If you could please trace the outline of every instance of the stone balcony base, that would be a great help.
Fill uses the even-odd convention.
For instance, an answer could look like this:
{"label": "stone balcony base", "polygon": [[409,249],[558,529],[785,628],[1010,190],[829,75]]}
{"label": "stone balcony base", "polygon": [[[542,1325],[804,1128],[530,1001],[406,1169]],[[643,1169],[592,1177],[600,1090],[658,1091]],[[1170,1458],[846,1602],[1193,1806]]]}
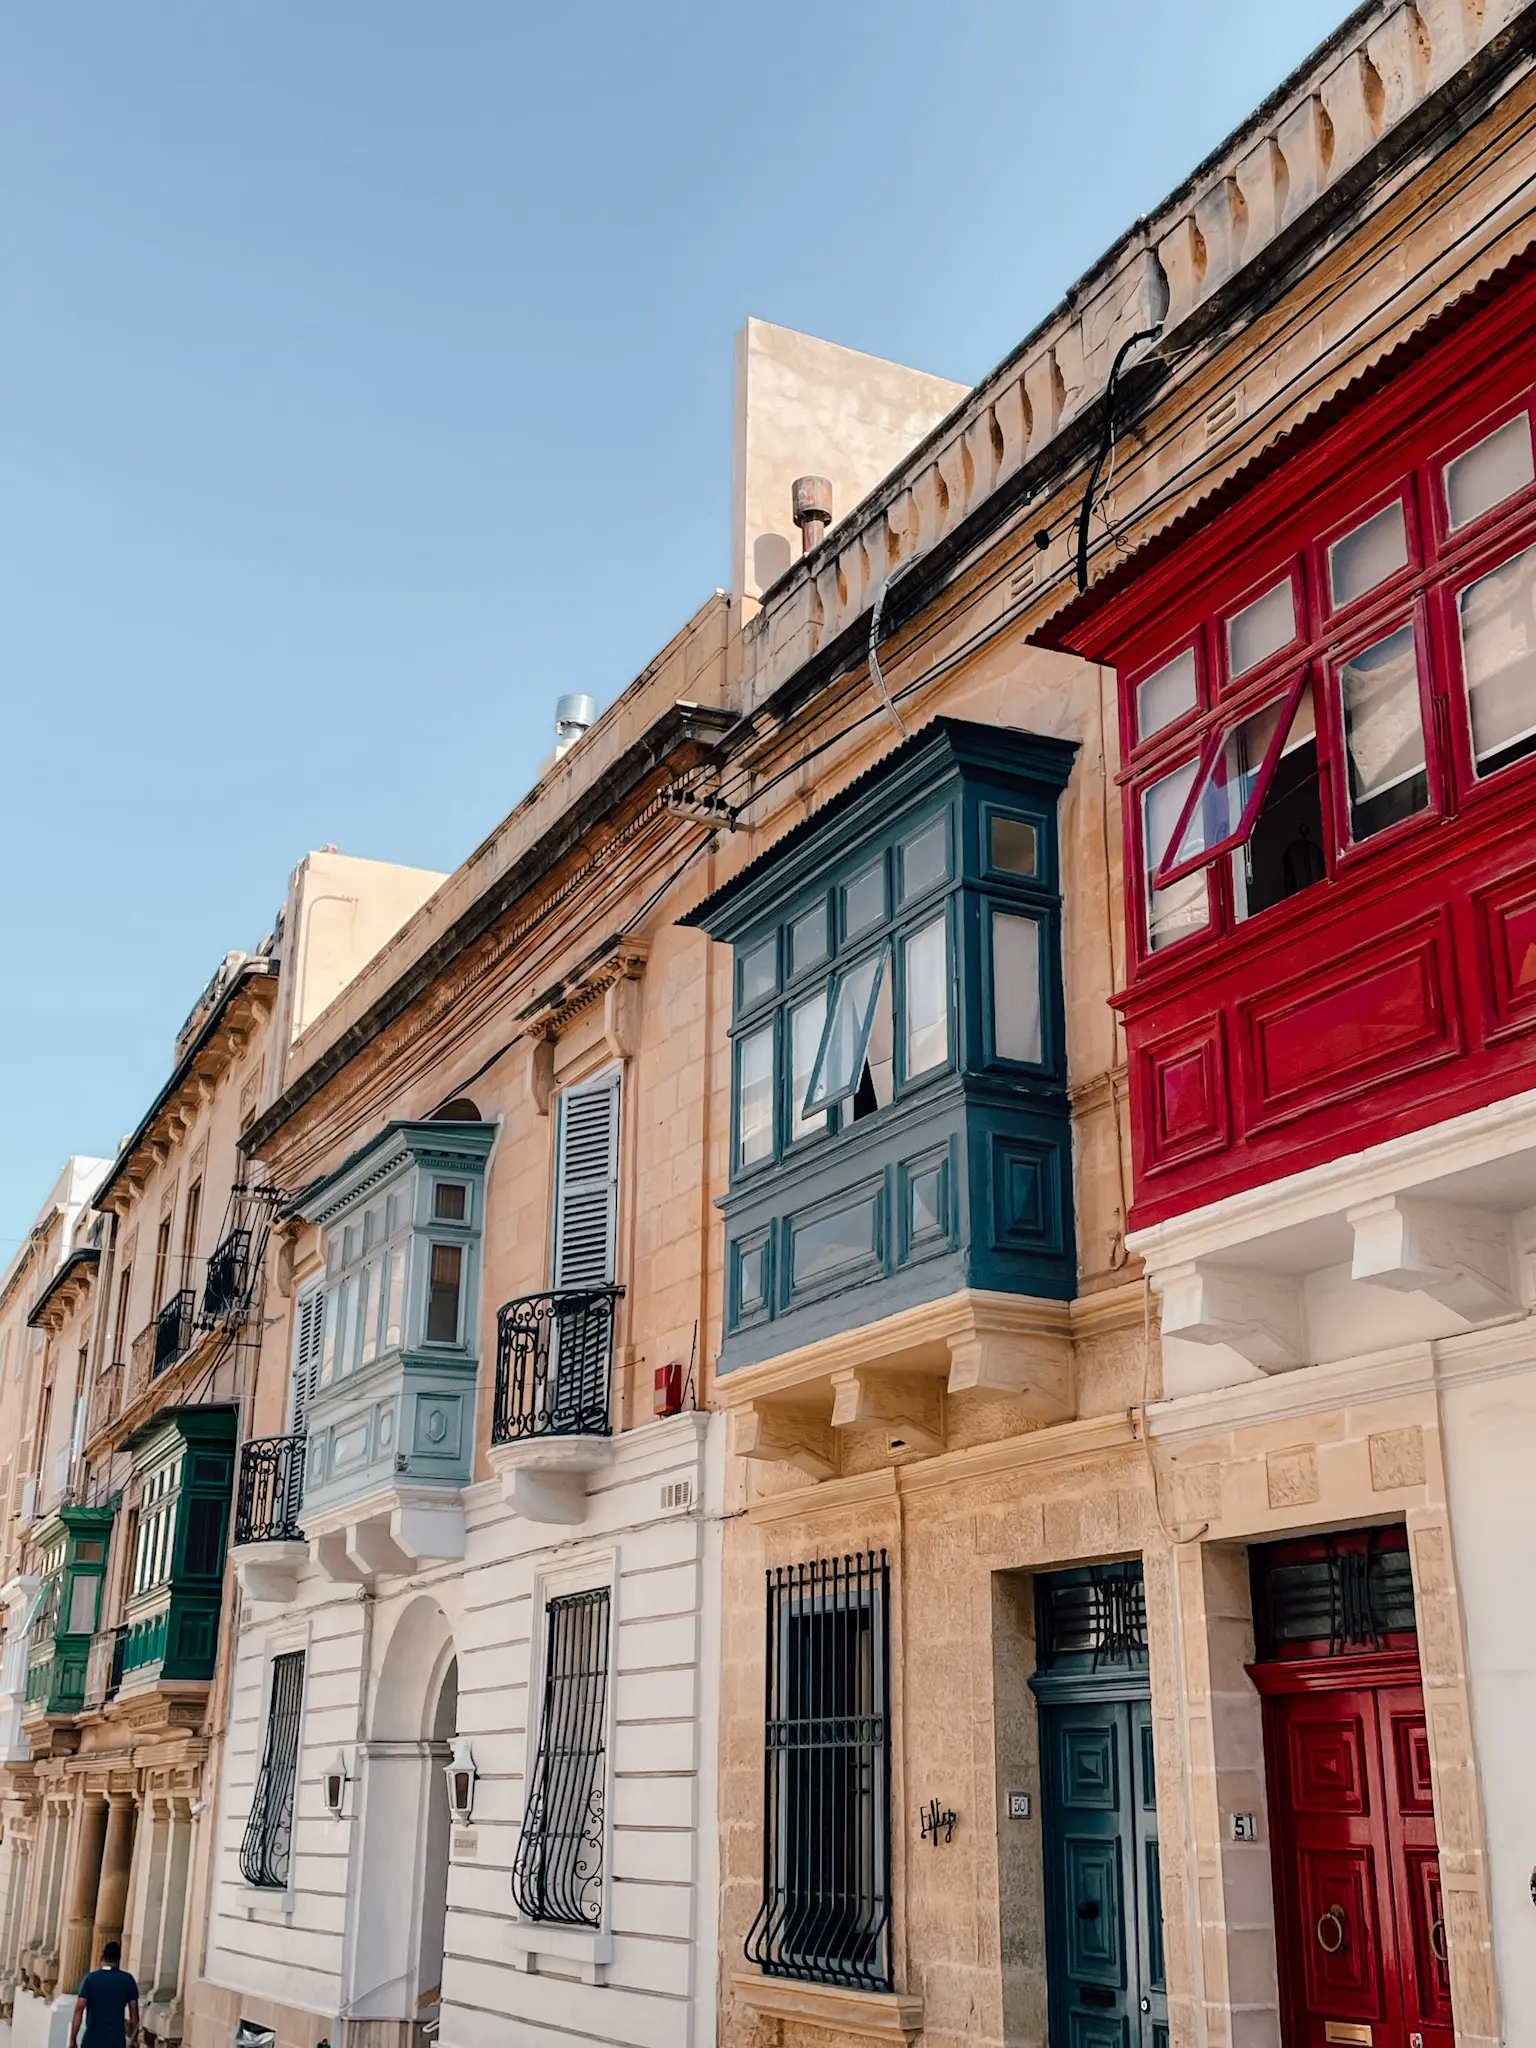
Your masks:
{"label": "stone balcony base", "polygon": [[534,1437],[516,1442],[490,1445],[486,1456],[501,1480],[504,1498],[526,1521],[570,1527],[586,1521],[589,1475],[608,1466],[613,1460],[616,1440],[604,1435]]}
{"label": "stone balcony base", "polygon": [[286,1602],[296,1594],[299,1571],[311,1554],[308,1540],[292,1540],[255,1542],[232,1547],[230,1555],[242,1593],[253,1602]]}
{"label": "stone balcony base", "polygon": [[332,1581],[358,1583],[381,1577],[405,1575],[425,1565],[462,1559],[465,1553],[465,1516],[459,1489],[398,1484],[382,1486],[359,1498],[318,1508],[305,1507],[304,1520],[310,1558]]}
{"label": "stone balcony base", "polygon": [[924,2006],[919,1996],[892,1992],[869,1991],[769,1977],[755,1971],[736,1970],[731,1985],[739,2004],[776,2021],[823,2028],[837,2039],[849,2038],[905,2045],[922,2031]]}

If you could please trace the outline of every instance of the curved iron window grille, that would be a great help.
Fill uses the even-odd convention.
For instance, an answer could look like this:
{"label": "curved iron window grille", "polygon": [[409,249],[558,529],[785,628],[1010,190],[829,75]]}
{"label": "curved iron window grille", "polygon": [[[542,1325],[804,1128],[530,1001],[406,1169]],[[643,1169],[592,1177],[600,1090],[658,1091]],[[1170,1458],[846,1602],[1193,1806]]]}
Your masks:
{"label": "curved iron window grille", "polygon": [[239,1852],[240,1869],[247,1882],[260,1888],[286,1890],[290,1873],[293,1819],[300,1740],[304,1652],[283,1653],[273,1658],[271,1691],[265,1745],[249,1818]]}
{"label": "curved iron window grille", "polygon": [[1042,1577],[1038,1582],[1038,1669],[1044,1673],[1063,1667],[1086,1673],[1145,1670],[1148,1656],[1146,1607],[1143,1569],[1139,1560],[1086,1567]]}
{"label": "curved iron window grille", "polygon": [[884,1551],[779,1568],[768,1573],[763,1901],[744,1948],[768,1975],[874,1990],[892,1990],[890,1939],[891,1897],[888,1608],[890,1569]]}
{"label": "curved iron window grille", "polygon": [[546,1436],[610,1434],[610,1389],[615,1307],[624,1289],[607,1285],[600,1288],[554,1290],[509,1301],[499,1311],[493,1442],[504,1443]]}
{"label": "curved iron window grille", "polygon": [[512,1890],[520,1913],[532,1920],[559,1925],[598,1927],[602,1920],[606,1727],[610,1594],[607,1587],[552,1599],[546,1606],[545,1675],[538,1747],[512,1874]]}
{"label": "curved iron window grille", "polygon": [[306,1438],[300,1434],[250,1440],[242,1447],[235,1515],[235,1544],[299,1540],[302,1536],[300,1517],[305,1461]]}

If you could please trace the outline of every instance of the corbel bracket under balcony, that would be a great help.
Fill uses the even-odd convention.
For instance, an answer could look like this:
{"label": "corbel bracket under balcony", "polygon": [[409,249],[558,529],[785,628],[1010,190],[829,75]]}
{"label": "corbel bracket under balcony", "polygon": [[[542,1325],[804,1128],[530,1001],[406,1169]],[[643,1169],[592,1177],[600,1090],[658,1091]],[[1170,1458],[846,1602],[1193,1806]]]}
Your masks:
{"label": "corbel bracket under balcony", "polygon": [[398,1486],[381,1489],[355,1501],[337,1504],[321,1512],[306,1508],[305,1524],[311,1558],[334,1582],[355,1583],[408,1574],[430,1564],[460,1560],[465,1555],[465,1521],[463,1507],[456,1489]]}
{"label": "corbel bracket under balcony", "polygon": [[875,1426],[885,1430],[893,1448],[912,1450],[924,1455],[936,1455],[944,1449],[943,1386],[936,1378],[917,1375],[893,1375],[861,1367],[849,1367],[832,1374],[832,1429]]}
{"label": "corbel bracket under balcony", "polygon": [[1167,1269],[1155,1282],[1161,1297],[1161,1328],[1164,1335],[1207,1345],[1224,1345],[1265,1373],[1288,1371],[1308,1362],[1301,1284],[1293,1277],[1197,1260]]}
{"label": "corbel bracket under balcony", "polygon": [[1492,1211],[1389,1195],[1346,1211],[1353,1234],[1352,1279],[1401,1291],[1422,1293],[1473,1322],[1513,1313],[1517,1307],[1514,1283],[1514,1252],[1510,1218]]}
{"label": "corbel bracket under balcony", "polygon": [[551,1434],[491,1445],[486,1453],[493,1470],[501,1477],[504,1498],[525,1521],[560,1526],[578,1526],[586,1520],[590,1476],[610,1464],[614,1455],[614,1440],[610,1436],[586,1434],[564,1436]]}
{"label": "corbel bracket under balcony", "polygon": [[297,1591],[299,1572],[311,1553],[308,1542],[296,1539],[255,1542],[232,1547],[230,1556],[242,1594],[252,1602],[285,1603],[293,1599]]}

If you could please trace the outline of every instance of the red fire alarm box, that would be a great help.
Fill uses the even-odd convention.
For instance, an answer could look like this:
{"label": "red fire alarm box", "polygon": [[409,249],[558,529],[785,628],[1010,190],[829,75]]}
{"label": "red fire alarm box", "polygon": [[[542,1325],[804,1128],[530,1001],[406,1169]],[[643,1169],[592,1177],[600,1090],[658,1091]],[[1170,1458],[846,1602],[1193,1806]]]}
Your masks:
{"label": "red fire alarm box", "polygon": [[680,1412],[683,1405],[684,1369],[681,1361],[672,1361],[655,1369],[653,1402],[655,1415],[659,1417],[670,1417]]}

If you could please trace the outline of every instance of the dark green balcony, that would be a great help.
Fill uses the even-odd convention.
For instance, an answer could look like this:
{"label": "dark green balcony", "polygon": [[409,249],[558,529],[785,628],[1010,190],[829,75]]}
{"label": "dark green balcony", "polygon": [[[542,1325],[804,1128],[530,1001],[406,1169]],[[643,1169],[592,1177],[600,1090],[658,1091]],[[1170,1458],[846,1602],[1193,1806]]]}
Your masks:
{"label": "dark green balcony", "polygon": [[140,1482],[139,1516],[125,1610],[120,1697],[159,1682],[205,1682],[213,1678],[232,1487],[236,1428],[235,1410],[223,1407],[193,1407],[161,1412],[130,1442]]}
{"label": "dark green balcony", "polygon": [[34,1540],[44,1592],[31,1628],[25,1707],[26,1717],[72,1715],[83,1711],[90,1644],[98,1626],[112,1515],[112,1509],[63,1506],[47,1519]]}

